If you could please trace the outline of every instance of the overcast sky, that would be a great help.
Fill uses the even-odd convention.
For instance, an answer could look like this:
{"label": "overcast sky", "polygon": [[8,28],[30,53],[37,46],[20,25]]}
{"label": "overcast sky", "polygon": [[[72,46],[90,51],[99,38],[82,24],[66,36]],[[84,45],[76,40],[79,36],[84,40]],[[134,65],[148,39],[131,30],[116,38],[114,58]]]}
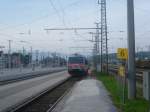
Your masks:
{"label": "overcast sky", "polygon": [[[21,50],[23,45],[28,51],[31,45],[34,50],[46,51],[55,52],[53,51],[64,53],[71,53],[75,52],[90,53],[93,47],[93,43],[88,42],[83,40],[91,40],[91,35],[88,33],[95,30],[73,31],[51,31],[47,32],[43,29],[47,28],[82,27],[95,27],[95,22],[100,22],[100,7],[97,3],[97,0],[1,0],[0,3],[0,45],[6,46],[5,50],[9,49],[8,48],[8,40],[13,40],[12,45],[12,50],[16,51]],[[108,24],[109,52],[116,52],[117,47],[127,47],[127,38],[126,33],[127,35],[126,22],[126,0],[107,0],[107,18]],[[148,50],[148,46],[150,45],[149,37],[150,33],[149,23],[150,17],[149,12],[150,14],[150,0],[134,0],[135,4],[135,15],[136,47],[141,49]],[[74,47],[86,47],[81,49]],[[19,41],[26,41],[26,43],[22,43]]]}

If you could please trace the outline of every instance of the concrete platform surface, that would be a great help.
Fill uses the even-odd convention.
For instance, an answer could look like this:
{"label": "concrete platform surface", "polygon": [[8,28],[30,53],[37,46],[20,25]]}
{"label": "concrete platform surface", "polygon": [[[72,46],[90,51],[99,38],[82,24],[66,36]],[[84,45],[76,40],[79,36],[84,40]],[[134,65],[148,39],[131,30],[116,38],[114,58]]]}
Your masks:
{"label": "concrete platform surface", "polygon": [[53,111],[54,112],[115,112],[117,111],[115,106],[113,105],[108,93],[105,88],[101,82],[94,79],[85,79],[87,80],[83,80],[77,83],[68,95],[63,98],[63,99],[56,107]]}
{"label": "concrete platform surface", "polygon": [[37,69],[36,67],[33,71],[32,68],[24,68],[20,70],[21,69],[9,69],[5,71],[2,72],[2,74],[0,70],[0,83],[4,81],[17,79],[20,78],[26,77],[29,76],[27,77],[34,76],[38,76],[38,75],[50,73],[59,71],[64,70],[66,70],[66,67],[53,67],[55,68],[51,67],[47,67],[43,68],[39,67]]}
{"label": "concrete platform surface", "polygon": [[61,72],[55,73],[54,73],[50,75],[43,76],[31,79],[22,81],[20,82],[13,83],[1,86],[0,87],[0,112],[6,111],[7,110],[11,110],[11,108],[18,105],[31,98],[40,93],[48,88],[50,88],[57,84],[57,83],[66,79],[69,77],[70,77],[66,71]]}

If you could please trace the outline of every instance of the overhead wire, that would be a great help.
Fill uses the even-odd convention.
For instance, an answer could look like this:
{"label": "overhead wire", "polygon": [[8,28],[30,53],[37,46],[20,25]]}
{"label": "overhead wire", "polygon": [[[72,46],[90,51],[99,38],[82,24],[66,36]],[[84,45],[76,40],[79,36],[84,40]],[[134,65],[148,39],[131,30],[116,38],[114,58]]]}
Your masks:
{"label": "overhead wire", "polygon": [[[59,12],[55,6],[52,0],[49,0],[50,4],[56,13],[59,19],[61,18],[61,16]],[[65,26],[65,21],[64,20],[62,21]]]}
{"label": "overhead wire", "polygon": [[63,8],[60,0],[59,0],[58,4],[59,4],[60,9],[62,13],[62,20],[65,27],[67,27],[65,18],[65,14],[66,16],[65,12],[64,8]]}
{"label": "overhead wire", "polygon": [[[12,26],[8,26],[1,28],[0,27],[0,31],[9,29],[13,29],[11,28],[15,29],[15,28],[27,25],[31,24],[30,25],[36,22],[40,21],[49,17],[52,17],[50,16],[57,14],[54,12],[51,14],[47,14],[43,16],[38,17],[28,22],[23,23],[16,25]],[[75,5],[80,2],[80,0],[76,0],[78,1],[71,3],[64,7],[64,10]]]}

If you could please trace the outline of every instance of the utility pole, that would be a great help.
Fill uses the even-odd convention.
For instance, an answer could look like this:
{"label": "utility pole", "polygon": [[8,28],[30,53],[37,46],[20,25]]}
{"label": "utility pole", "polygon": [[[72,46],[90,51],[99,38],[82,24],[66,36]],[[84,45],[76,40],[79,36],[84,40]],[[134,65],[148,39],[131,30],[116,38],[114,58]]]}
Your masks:
{"label": "utility pole", "polygon": [[128,34],[128,98],[130,99],[134,99],[136,96],[136,81],[135,66],[135,37],[134,22],[134,1],[132,0],[127,0],[127,26],[128,30],[127,28]]}
{"label": "utility pole", "polygon": [[36,50],[36,66],[39,66],[39,50]]}
{"label": "utility pole", "polygon": [[107,74],[108,72],[108,44],[107,29],[107,22],[106,7],[106,0],[98,0],[98,4],[102,5],[101,6],[101,71],[103,71],[103,67],[105,64],[105,70],[104,70]]}
{"label": "utility pole", "polygon": [[23,56],[23,60],[22,67],[24,67],[25,63],[25,49],[23,45],[22,50]]}
{"label": "utility pole", "polygon": [[33,64],[32,61],[32,52],[33,50],[31,45],[30,50],[31,50],[30,53],[30,60],[31,68]]}
{"label": "utility pole", "polygon": [[101,23],[94,23],[96,24],[96,28],[97,28],[95,37],[96,49],[96,70],[99,71],[100,67],[99,69],[100,62],[99,57],[98,59],[100,52],[100,48],[99,44],[100,40],[99,35],[99,24]]}
{"label": "utility pole", "polygon": [[1,54],[1,58],[0,62],[1,60],[0,65],[1,73],[3,73],[3,69],[5,68],[5,64],[4,61],[5,63],[4,58],[4,53],[3,48],[5,48],[5,46],[0,46],[1,51],[0,49]]}
{"label": "utility pole", "polygon": [[148,57],[150,60],[150,46],[149,44],[148,49],[149,57]]}
{"label": "utility pole", "polygon": [[47,66],[50,66],[50,52],[48,50],[48,54],[47,58],[48,62],[47,61]]}
{"label": "utility pole", "polygon": [[8,40],[9,44],[8,57],[8,67],[10,70],[11,66],[11,44],[12,40]]}
{"label": "utility pole", "polygon": [[42,68],[43,57],[42,56],[42,52],[39,53],[39,59],[40,57],[39,62],[39,64]]}
{"label": "utility pole", "polygon": [[22,65],[21,67],[22,63],[22,59],[21,52],[20,50],[18,51],[19,55],[19,64],[20,72],[22,69]]}
{"label": "utility pole", "polygon": [[101,56],[100,55],[101,65],[101,72],[103,72],[103,46],[102,41],[103,43],[102,38],[102,28],[101,31],[101,46],[100,50]]}
{"label": "utility pole", "polygon": [[96,43],[94,43],[93,54],[93,61],[94,63],[93,64],[96,71],[97,71],[97,67],[96,56]]}
{"label": "utility pole", "polygon": [[96,62],[95,58],[96,54],[96,45],[94,37],[94,32],[90,32],[88,33],[92,35],[92,38],[91,42],[94,42],[93,51],[93,56],[92,60],[93,64],[93,67],[96,68]]}
{"label": "utility pole", "polygon": [[25,50],[24,45],[22,48],[23,56],[25,56]]}

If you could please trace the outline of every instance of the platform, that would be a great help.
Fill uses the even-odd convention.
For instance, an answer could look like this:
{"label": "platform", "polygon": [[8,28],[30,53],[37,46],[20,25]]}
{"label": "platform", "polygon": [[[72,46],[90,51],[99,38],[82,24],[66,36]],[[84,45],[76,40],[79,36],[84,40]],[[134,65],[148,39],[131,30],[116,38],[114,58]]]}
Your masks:
{"label": "platform", "polygon": [[65,80],[69,77],[70,77],[66,71],[64,71],[62,72],[54,73],[50,75],[40,76],[42,77],[37,77],[35,78],[22,81],[9,84],[0,86],[0,112],[1,112],[5,111],[10,110],[14,107],[17,106],[33,97],[45,90],[47,90],[47,88],[51,88],[55,86],[57,84]]}
{"label": "platform", "polygon": [[0,83],[3,83],[4,81],[8,81],[20,78],[33,76],[37,77],[35,76],[40,76],[42,74],[46,74],[55,72],[60,71],[66,70],[66,67],[53,67],[55,68],[51,67],[47,67],[43,68],[39,67],[37,69],[36,67],[33,71],[32,68],[28,68],[18,69],[20,68],[16,69],[10,69],[9,71],[9,69],[5,71],[1,72],[3,71],[0,71]]}
{"label": "platform", "polygon": [[94,79],[88,79],[81,81],[77,83],[73,89],[68,94],[68,95],[63,98],[63,99],[56,107],[53,111],[54,112],[116,112],[116,108],[115,107],[112,103],[111,98],[110,99],[109,94],[101,82]]}

